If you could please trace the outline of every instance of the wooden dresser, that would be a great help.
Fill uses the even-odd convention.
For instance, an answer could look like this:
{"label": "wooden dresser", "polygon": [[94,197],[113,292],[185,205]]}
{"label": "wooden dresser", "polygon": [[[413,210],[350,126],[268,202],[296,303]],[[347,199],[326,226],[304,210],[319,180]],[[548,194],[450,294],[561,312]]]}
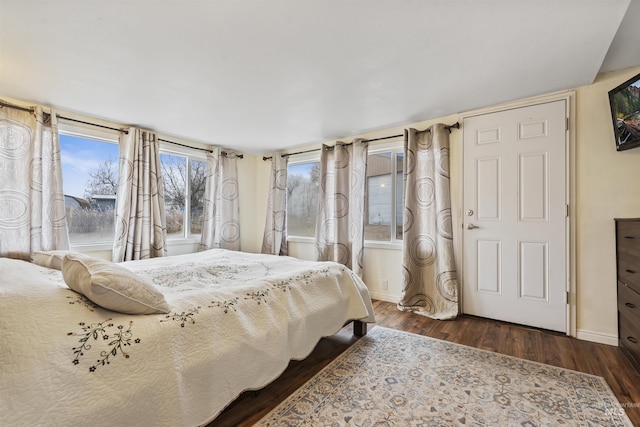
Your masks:
{"label": "wooden dresser", "polygon": [[640,366],[640,218],[632,219],[615,219],[616,229],[617,287],[619,345],[631,358],[637,366]]}

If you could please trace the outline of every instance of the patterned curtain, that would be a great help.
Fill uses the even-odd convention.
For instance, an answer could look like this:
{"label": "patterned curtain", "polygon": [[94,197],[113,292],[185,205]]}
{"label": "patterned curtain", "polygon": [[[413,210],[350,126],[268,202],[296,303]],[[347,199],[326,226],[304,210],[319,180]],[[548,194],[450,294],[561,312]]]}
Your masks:
{"label": "patterned curtain", "polygon": [[332,147],[323,145],[320,162],[320,179],[321,183],[318,198],[318,215],[316,225],[316,253],[318,261],[335,261],[345,265],[350,268],[361,277],[363,272],[364,222],[364,207],[368,142],[361,139],[356,139],[350,144],[339,143]]}
{"label": "patterned curtain", "polygon": [[288,254],[287,237],[287,176],[288,156],[283,156],[279,153],[273,153],[271,160],[271,168],[270,189],[268,198],[267,211],[261,252],[265,254],[269,254],[286,256]]}
{"label": "patterned curtain", "polygon": [[32,112],[9,108],[0,108],[0,256],[29,260],[33,251],[43,250],[68,249],[68,235],[66,223],[57,122],[55,111],[45,115],[40,107],[34,107]]}
{"label": "patterned curtain", "polygon": [[160,257],[165,255],[166,247],[166,227],[163,186],[161,172],[159,142],[155,133],[135,128],[130,128],[128,134],[121,134],[120,147],[119,179],[116,200],[116,234],[112,256],[114,262]]}
{"label": "patterned curtain", "polygon": [[214,248],[219,248],[240,251],[239,199],[237,169],[237,155],[232,153],[226,153],[215,147],[207,156],[207,175],[204,200],[204,216],[201,240],[199,249],[204,250]]}
{"label": "patterned curtain", "polygon": [[217,207],[218,184],[219,170],[219,165],[220,149],[215,147],[207,155],[206,177],[205,186],[205,192],[203,198],[203,216],[201,240],[199,247],[200,251],[217,247],[215,243],[215,238]]}
{"label": "patterned curtain", "polygon": [[449,171],[449,132],[442,123],[431,127],[430,131],[418,133],[415,129],[404,130],[405,144],[404,186],[405,195],[403,249],[403,262],[404,284],[403,294],[398,306],[400,310],[413,312],[436,319],[454,319],[458,313],[458,287],[453,250]]}

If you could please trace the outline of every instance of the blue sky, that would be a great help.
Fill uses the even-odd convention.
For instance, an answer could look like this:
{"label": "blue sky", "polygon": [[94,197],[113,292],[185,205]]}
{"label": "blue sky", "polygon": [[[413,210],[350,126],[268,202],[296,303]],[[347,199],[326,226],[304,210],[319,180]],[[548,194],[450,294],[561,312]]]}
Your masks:
{"label": "blue sky", "polygon": [[314,163],[305,163],[289,165],[287,174],[290,176],[297,175],[303,176],[309,178],[310,176],[310,172],[312,168]]}
{"label": "blue sky", "polygon": [[87,183],[90,179],[89,172],[94,172],[104,160],[113,159],[117,164],[118,160],[118,145],[114,143],[103,142],[90,139],[62,134],[60,134],[61,159],[63,172],[63,190],[65,195],[69,195],[83,197],[85,188]]}

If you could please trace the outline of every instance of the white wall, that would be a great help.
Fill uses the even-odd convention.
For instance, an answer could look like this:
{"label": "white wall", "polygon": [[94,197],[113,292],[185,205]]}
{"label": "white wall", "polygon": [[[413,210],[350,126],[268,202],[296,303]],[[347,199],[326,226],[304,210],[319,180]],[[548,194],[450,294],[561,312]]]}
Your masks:
{"label": "white wall", "polygon": [[[640,148],[623,152],[616,152],[608,102],[608,91],[636,74],[640,73],[640,66],[629,69],[600,75],[593,84],[575,89],[575,166],[576,206],[574,210],[576,249],[576,329],[578,338],[616,345],[617,335],[616,275],[614,226],[613,217],[640,217]],[[402,251],[368,248],[365,251],[365,271],[364,280],[375,298],[395,302],[402,293]],[[459,168],[462,152],[461,131],[452,131],[450,142],[453,225],[459,229],[462,198],[459,190],[461,175]],[[265,204],[268,188],[268,163],[257,157],[255,176],[255,209],[261,216],[255,219],[252,228],[261,241]],[[289,242],[290,255],[305,259],[314,259],[314,244]],[[423,129],[435,123],[452,124],[460,119],[457,114],[405,126]],[[356,136],[370,138],[400,133],[404,127],[396,127]],[[381,279],[389,280],[389,290],[382,290]],[[246,245],[259,250],[260,245],[257,241]],[[460,251],[455,240],[456,255]],[[326,141],[330,145],[336,141]]]}
{"label": "white wall", "polygon": [[261,251],[269,183],[270,163],[263,161],[261,156],[245,155],[243,160],[238,160],[238,175],[240,198],[241,249],[246,252],[257,253]]}
{"label": "white wall", "polygon": [[613,343],[617,335],[617,308],[614,217],[640,217],[640,148],[620,152],[616,152],[607,92],[640,72],[640,66],[628,69],[599,75],[593,85],[577,88],[576,95],[577,128],[576,137],[576,170],[577,204],[576,208],[577,266],[577,318],[578,338]]}

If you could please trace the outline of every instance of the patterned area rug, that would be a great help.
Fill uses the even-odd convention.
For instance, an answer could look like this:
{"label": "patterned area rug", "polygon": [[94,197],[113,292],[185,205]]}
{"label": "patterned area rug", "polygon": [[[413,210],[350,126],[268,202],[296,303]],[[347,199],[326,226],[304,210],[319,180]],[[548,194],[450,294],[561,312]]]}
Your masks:
{"label": "patterned area rug", "polygon": [[255,425],[262,426],[435,426],[448,425],[499,426],[633,426],[603,378],[422,336],[376,326],[365,336],[346,351]]}

